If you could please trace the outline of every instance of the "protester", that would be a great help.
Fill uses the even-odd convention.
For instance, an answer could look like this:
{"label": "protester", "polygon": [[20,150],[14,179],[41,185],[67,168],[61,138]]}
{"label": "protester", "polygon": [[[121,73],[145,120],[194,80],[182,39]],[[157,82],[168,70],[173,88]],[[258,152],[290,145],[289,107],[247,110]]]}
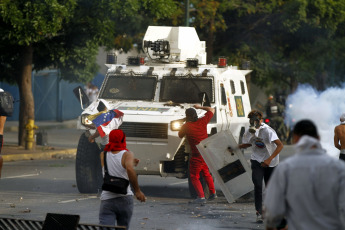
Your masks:
{"label": "protester", "polygon": [[319,141],[319,136],[315,124],[309,120],[301,120],[294,125],[293,134],[293,140],[296,154],[287,159],[276,168],[271,178],[268,186],[264,203],[265,209],[266,230],[275,229],[282,219],[286,217],[289,230],[301,230],[305,229],[322,230],[345,230],[345,165],[341,162],[327,155],[325,150],[323,150]]}
{"label": "protester", "polygon": [[334,130],[334,146],[340,150],[339,160],[340,159],[344,161],[345,161],[345,113],[343,113],[340,117],[340,125],[336,126]]}
{"label": "protester", "polygon": [[[201,155],[196,146],[203,140],[208,137],[207,130],[207,125],[213,116],[215,109],[208,107],[202,107],[198,105],[194,105],[194,108],[190,108],[185,111],[186,115],[186,122],[181,128],[178,134],[180,138],[186,137],[191,148],[191,156],[189,162],[189,168],[190,178],[194,188],[197,194],[197,198],[190,203],[197,203],[202,204],[206,203],[204,192],[200,180],[200,174],[201,172],[208,186],[210,191],[210,195],[208,200],[213,200],[217,197],[213,180],[208,167]],[[203,117],[199,120],[195,109],[201,109],[207,111]]]}
{"label": "protester", "polygon": [[123,121],[123,115],[124,115],[121,111],[114,109],[116,110],[108,110],[109,105],[108,104],[104,99],[100,99],[97,109],[99,112],[93,115],[91,115],[87,118],[96,126],[96,131],[91,135],[88,138],[89,142],[94,142],[96,138],[100,136],[101,138],[101,149],[102,151],[104,147],[108,142],[109,137],[108,136],[111,131],[119,128]]}
{"label": "protester", "polygon": [[[109,138],[109,143],[105,146],[107,170],[111,176],[127,179],[134,189],[134,193],[137,199],[142,202],[146,202],[146,197],[141,191],[138,182],[136,173],[133,167],[134,161],[133,153],[126,148],[126,137],[122,130],[118,129],[110,131]],[[103,190],[101,194],[101,202],[99,216],[99,223],[102,225],[112,225],[125,226],[128,230],[133,212],[133,193],[130,186],[128,186],[126,195]],[[102,166],[104,170],[104,152],[101,156]]]}
{"label": "protester", "polygon": [[254,194],[256,214],[257,217],[256,220],[259,224],[263,222],[262,214],[263,180],[265,181],[265,185],[267,186],[270,177],[274,169],[279,163],[279,154],[283,148],[283,144],[279,139],[275,131],[269,126],[263,122],[263,113],[257,110],[253,110],[247,115],[250,120],[251,127],[245,131],[242,140],[242,144],[239,145],[239,148],[243,148],[252,147],[251,162],[252,176],[252,180],[254,184]]}
{"label": "protester", "polygon": [[[3,164],[3,159],[1,155],[1,151],[3,146],[3,142],[4,128],[7,117],[8,116],[4,116],[4,114],[0,114],[0,177],[1,179],[1,175]],[[4,90],[0,88],[0,92],[4,92]]]}

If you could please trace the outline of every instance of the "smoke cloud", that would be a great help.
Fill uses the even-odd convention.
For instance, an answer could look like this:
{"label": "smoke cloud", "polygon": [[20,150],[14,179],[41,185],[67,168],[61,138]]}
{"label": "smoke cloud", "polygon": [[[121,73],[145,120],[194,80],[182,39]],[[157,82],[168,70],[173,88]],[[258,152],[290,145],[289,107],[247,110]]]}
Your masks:
{"label": "smoke cloud", "polygon": [[294,94],[289,95],[286,102],[286,107],[285,114],[286,112],[285,123],[291,127],[296,122],[303,119],[310,119],[316,124],[320,136],[320,140],[323,148],[326,149],[328,154],[334,157],[339,157],[339,150],[334,147],[334,127],[340,124],[340,115],[345,112],[345,84],[340,88],[330,88],[322,92],[319,92],[309,85],[300,85]]}

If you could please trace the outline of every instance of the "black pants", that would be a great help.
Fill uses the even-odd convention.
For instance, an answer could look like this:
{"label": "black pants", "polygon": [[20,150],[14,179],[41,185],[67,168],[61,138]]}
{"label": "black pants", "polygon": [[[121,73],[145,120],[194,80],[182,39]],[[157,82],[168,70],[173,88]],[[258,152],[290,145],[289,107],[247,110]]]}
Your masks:
{"label": "black pants", "polygon": [[340,159],[344,161],[345,161],[345,154],[340,153],[339,158]]}
{"label": "black pants", "polygon": [[255,207],[256,211],[262,214],[262,202],[263,196],[262,198],[263,183],[263,179],[265,182],[266,187],[267,185],[270,177],[275,167],[262,167],[260,162],[253,160],[251,160],[252,178],[252,180],[254,184],[254,191]]}

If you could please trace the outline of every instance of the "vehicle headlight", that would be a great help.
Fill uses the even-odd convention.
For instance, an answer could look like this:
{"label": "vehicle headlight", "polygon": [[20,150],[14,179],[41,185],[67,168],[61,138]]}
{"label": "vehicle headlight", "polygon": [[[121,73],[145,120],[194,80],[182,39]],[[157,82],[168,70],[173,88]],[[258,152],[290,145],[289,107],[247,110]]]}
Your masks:
{"label": "vehicle headlight", "polygon": [[87,125],[88,126],[93,125],[92,121],[89,120],[88,117],[90,114],[82,114],[81,117],[81,121],[82,125],[86,126]]}
{"label": "vehicle headlight", "polygon": [[182,126],[185,121],[185,119],[181,119],[177,120],[171,121],[170,126],[172,131],[178,131],[180,130]]}

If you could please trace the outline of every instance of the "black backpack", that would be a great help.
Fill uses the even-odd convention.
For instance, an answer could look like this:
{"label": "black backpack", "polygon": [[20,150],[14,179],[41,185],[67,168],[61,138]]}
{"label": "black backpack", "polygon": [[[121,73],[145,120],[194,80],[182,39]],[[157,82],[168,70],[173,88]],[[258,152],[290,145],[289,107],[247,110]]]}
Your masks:
{"label": "black backpack", "polygon": [[0,116],[5,116],[9,117],[12,116],[14,107],[14,101],[13,97],[9,92],[5,91],[4,92],[0,92]]}

